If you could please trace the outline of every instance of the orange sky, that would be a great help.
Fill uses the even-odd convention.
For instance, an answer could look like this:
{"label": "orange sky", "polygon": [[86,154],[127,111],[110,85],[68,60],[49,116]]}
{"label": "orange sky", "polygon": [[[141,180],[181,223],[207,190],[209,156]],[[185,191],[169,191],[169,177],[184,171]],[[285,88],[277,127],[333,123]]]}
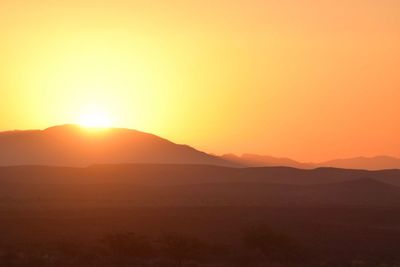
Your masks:
{"label": "orange sky", "polygon": [[301,160],[314,161],[363,155],[368,156],[382,154],[400,156],[400,51],[400,2],[396,0],[301,0],[270,1],[266,0],[212,0],[198,1],[176,0],[161,1],[107,0],[2,0],[0,6],[0,130],[44,128],[50,125],[78,122],[88,109],[100,110],[115,125],[155,133],[179,143],[187,143],[205,151],[217,153],[233,152],[237,153],[248,152],[290,157]]}

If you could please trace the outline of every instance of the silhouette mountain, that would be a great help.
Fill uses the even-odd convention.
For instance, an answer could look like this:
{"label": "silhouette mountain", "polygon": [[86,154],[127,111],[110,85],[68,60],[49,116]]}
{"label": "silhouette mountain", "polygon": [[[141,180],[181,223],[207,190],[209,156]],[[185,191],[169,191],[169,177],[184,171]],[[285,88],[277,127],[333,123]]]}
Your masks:
{"label": "silhouette mountain", "polygon": [[27,165],[74,166],[85,166],[97,164],[144,163],[187,164],[201,164],[234,167],[262,167],[266,166],[273,167],[282,166],[303,169],[311,169],[321,167],[328,167],[350,169],[381,170],[386,169],[400,169],[400,159],[386,156],[349,158],[350,159],[338,159],[320,163],[305,163],[286,158],[282,158],[252,154],[245,154],[238,156],[231,154],[227,154],[220,157],[199,151],[189,146],[174,143],[155,135],[134,130],[118,128],[114,128],[92,131],[76,125],[62,125],[48,128],[43,130],[9,131],[0,133],[0,166]]}
{"label": "silhouette mountain", "polygon": [[305,163],[296,161],[289,158],[281,158],[269,156],[252,154],[244,154],[240,156],[232,154],[226,154],[221,156],[222,158],[245,166],[252,167],[275,166],[281,166],[305,169],[311,169],[321,167],[327,167],[349,169],[379,170],[390,169],[400,169],[400,159],[387,156],[365,157],[360,157],[344,159],[337,159],[319,163]]}
{"label": "silhouette mountain", "polygon": [[310,170],[304,170],[280,167],[248,168],[234,168],[204,165],[148,164],[118,164],[114,165],[97,165],[84,168],[65,167],[21,166],[0,167],[0,204],[15,203],[26,205],[83,205],[107,206],[111,205],[124,206],[281,206],[328,206],[342,205],[375,207],[380,206],[400,207],[400,170],[382,171],[368,171],[325,168]]}
{"label": "silhouette mountain", "polygon": [[317,164],[321,166],[331,167],[353,169],[366,169],[371,170],[394,169],[400,169],[400,159],[392,157],[386,156],[378,156],[374,157],[360,157],[344,159],[337,159]]}
{"label": "silhouette mountain", "polygon": [[23,165],[80,166],[86,166],[94,164],[109,163],[169,163],[192,164],[206,164],[228,166],[237,166],[237,164],[228,161],[205,153],[186,145],[179,145],[154,135],[134,130],[116,128],[104,129],[92,131],[76,125],[61,125],[42,130],[16,131],[4,132],[0,133],[0,165],[4,166]]}
{"label": "silhouette mountain", "polygon": [[223,158],[230,161],[235,162],[238,164],[244,165],[250,167],[277,166],[294,167],[292,168],[309,169],[317,167],[311,163],[303,163],[287,158],[281,158],[263,155],[251,154],[244,154],[239,156],[232,154],[226,154],[221,156]]}

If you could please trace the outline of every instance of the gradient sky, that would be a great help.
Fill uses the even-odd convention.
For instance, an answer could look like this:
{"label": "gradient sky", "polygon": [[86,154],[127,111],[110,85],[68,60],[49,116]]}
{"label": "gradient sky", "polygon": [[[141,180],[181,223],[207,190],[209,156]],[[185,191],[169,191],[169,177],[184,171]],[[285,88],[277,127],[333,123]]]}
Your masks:
{"label": "gradient sky", "polygon": [[106,0],[2,0],[0,4],[0,130],[45,128],[51,125],[77,122],[87,109],[97,109],[109,116],[114,125],[155,133],[178,143],[185,143],[212,153],[247,152],[289,157],[306,161],[314,161],[363,155],[368,156],[384,154],[400,157],[400,0],[279,0],[205,0],[201,1],[175,0],[162,1]]}

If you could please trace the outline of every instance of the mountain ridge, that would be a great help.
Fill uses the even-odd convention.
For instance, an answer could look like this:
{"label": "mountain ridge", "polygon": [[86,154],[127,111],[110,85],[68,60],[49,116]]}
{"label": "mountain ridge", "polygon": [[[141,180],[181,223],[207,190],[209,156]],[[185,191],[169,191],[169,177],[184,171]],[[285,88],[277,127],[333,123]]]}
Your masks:
{"label": "mountain ridge", "polygon": [[381,206],[400,207],[400,171],[363,171],[327,168],[323,169],[305,170],[282,167],[244,168],[233,168],[211,165],[159,164],[119,164],[115,165],[99,165],[87,167],[60,167],[16,166],[0,167],[0,204],[13,203],[16,199],[25,205],[54,205],[54,202],[75,205],[80,202],[95,205],[109,205],[113,203],[118,206],[144,205],[157,206],[262,206],[326,206],[335,205],[376,207]]}
{"label": "mountain ridge", "polygon": [[48,127],[43,130],[11,131],[0,133],[0,165],[4,166],[11,165],[44,165],[67,166],[87,166],[95,164],[110,163],[171,163],[194,164],[207,164],[237,167],[238,165],[215,156],[210,155],[187,145],[177,144],[156,135],[135,130],[122,128],[88,129],[72,124]]}
{"label": "mountain ridge", "polygon": [[303,169],[313,169],[323,167],[329,167],[345,169],[375,170],[394,169],[400,169],[400,158],[382,155],[371,157],[366,157],[362,156],[358,157],[340,159],[336,159],[315,163],[300,162],[286,157],[276,157],[246,153],[239,156],[232,154],[225,154],[221,156],[222,158],[244,165],[252,167],[275,166],[284,166]]}
{"label": "mountain ridge", "polygon": [[317,163],[300,162],[286,157],[277,157],[247,153],[238,156],[234,154],[226,154],[219,156],[200,151],[188,145],[175,143],[154,134],[126,128],[99,128],[95,129],[87,128],[74,124],[66,124],[49,127],[43,130],[16,130],[0,132],[0,166],[19,165],[87,166],[97,164],[141,163],[192,164],[216,165],[231,167],[272,167],[279,166],[303,169],[314,169],[322,167],[329,167],[347,169],[372,170],[400,169],[400,158],[387,156],[361,157],[338,159]]}

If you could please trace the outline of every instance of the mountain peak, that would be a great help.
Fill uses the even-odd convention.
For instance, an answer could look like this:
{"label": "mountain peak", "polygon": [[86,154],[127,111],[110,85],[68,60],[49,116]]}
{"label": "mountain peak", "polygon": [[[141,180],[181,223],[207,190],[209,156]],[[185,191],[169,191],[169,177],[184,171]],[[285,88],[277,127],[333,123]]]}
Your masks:
{"label": "mountain peak", "polygon": [[86,166],[96,164],[111,163],[164,163],[187,164],[201,164],[231,166],[238,166],[233,163],[197,150],[189,146],[176,144],[168,140],[152,134],[123,128],[105,128],[106,131],[99,131],[89,132],[79,125],[71,124],[64,125],[53,126],[44,130],[7,132],[7,135],[1,135],[7,138],[0,138],[0,165],[46,165],[69,166]]}
{"label": "mountain peak", "polygon": [[43,130],[43,132],[64,132],[79,131],[83,129],[82,126],[75,124],[66,124],[62,125],[58,125],[49,127]]}

